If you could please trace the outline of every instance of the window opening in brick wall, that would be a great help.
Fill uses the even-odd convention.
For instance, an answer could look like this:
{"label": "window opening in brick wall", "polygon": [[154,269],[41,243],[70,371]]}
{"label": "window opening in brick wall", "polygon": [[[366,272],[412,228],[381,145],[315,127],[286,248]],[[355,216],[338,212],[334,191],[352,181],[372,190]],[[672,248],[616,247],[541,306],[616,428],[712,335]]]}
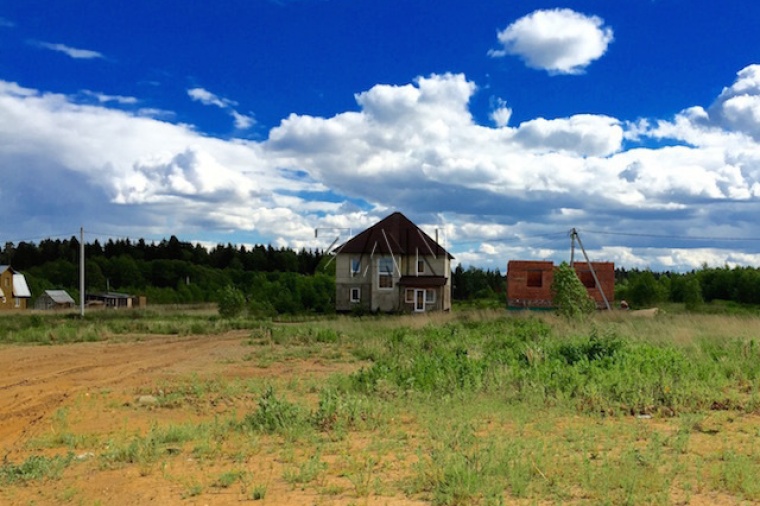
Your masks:
{"label": "window opening in brick wall", "polygon": [[527,287],[543,287],[543,271],[539,270],[528,270],[527,273]]}
{"label": "window opening in brick wall", "polygon": [[582,283],[586,288],[595,288],[596,284],[593,275],[591,271],[579,271],[578,276]]}

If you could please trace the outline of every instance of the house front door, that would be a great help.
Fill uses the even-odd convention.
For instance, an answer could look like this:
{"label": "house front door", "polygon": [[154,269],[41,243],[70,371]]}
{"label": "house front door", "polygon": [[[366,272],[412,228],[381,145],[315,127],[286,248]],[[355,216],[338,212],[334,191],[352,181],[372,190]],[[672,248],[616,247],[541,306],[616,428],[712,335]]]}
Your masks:
{"label": "house front door", "polygon": [[415,289],[415,312],[425,312],[425,301],[426,291],[423,289]]}

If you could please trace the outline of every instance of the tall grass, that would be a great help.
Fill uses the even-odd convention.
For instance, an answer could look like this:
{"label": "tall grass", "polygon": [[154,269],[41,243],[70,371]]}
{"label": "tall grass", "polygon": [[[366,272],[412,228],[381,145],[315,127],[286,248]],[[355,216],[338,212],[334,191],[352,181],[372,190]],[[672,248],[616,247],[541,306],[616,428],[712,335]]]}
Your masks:
{"label": "tall grass", "polygon": [[614,326],[575,329],[575,335],[558,335],[553,326],[539,318],[499,318],[486,323],[455,322],[418,329],[398,329],[391,334],[371,365],[352,375],[353,387],[360,392],[370,395],[388,382],[401,392],[446,395],[457,395],[469,392],[495,392],[510,402],[541,402],[548,405],[569,404],[584,412],[641,414],[657,412],[668,415],[719,406],[753,411],[757,406],[757,395],[746,395],[747,387],[757,385],[760,374],[760,346],[753,340],[718,341],[704,338],[693,340],[686,346],[620,336]]}

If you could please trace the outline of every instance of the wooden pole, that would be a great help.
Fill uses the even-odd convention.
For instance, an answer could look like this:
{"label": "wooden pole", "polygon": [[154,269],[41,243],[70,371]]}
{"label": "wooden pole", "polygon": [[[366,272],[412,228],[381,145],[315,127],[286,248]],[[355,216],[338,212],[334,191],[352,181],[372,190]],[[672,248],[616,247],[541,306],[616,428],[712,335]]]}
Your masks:
{"label": "wooden pole", "polygon": [[81,317],[84,317],[85,311],[85,259],[84,236],[83,227],[80,227],[80,313]]}

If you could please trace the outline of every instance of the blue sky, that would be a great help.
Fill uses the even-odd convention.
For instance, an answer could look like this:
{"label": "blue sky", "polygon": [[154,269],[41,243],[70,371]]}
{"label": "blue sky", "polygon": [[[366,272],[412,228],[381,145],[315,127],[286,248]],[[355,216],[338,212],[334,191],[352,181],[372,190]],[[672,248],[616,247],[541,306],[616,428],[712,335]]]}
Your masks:
{"label": "blue sky", "polygon": [[337,236],[345,239],[397,209],[440,238],[462,264],[504,269],[509,259],[568,259],[571,228],[577,228],[591,257],[627,267],[684,270],[707,265],[760,265],[760,30],[760,3],[743,1],[657,0],[543,2],[539,1],[325,0],[134,1],[124,4],[70,0],[66,2],[0,2],[0,201],[4,204],[3,242],[75,235],[83,225],[88,238],[126,237],[158,240],[173,234],[186,241],[324,248]]}

